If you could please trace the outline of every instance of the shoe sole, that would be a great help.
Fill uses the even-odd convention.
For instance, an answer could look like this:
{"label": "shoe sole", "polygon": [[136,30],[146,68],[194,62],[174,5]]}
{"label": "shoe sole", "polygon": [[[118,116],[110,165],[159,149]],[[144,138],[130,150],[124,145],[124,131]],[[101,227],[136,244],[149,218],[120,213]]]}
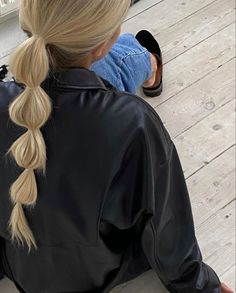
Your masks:
{"label": "shoe sole", "polygon": [[144,94],[148,97],[153,97],[151,98],[157,97],[161,95],[163,91],[163,83],[162,80],[158,87],[154,88],[154,89],[152,88],[148,89],[150,88],[145,88],[143,87],[142,89]]}

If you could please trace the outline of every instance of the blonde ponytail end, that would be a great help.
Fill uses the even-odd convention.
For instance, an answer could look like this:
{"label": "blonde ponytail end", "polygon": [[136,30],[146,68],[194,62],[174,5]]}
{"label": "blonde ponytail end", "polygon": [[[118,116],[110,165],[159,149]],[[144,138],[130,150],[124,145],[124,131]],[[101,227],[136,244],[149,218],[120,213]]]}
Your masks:
{"label": "blonde ponytail end", "polygon": [[[30,229],[28,229],[28,225],[27,220],[25,216],[23,208],[21,203],[16,203],[12,211],[9,223],[9,227],[11,232],[12,238],[12,242],[17,241],[18,244],[22,244],[23,245],[25,241],[28,247],[28,252],[30,252],[32,248],[32,247],[37,248],[36,242],[34,237]],[[24,237],[21,236],[24,235]]]}

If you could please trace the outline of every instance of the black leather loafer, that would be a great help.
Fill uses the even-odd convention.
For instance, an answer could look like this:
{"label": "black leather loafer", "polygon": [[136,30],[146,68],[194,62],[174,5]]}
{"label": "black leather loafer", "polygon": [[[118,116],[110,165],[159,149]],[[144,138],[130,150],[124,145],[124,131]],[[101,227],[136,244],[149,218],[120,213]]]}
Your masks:
{"label": "black leather loafer", "polygon": [[160,95],[162,93],[163,89],[163,66],[162,53],[160,47],[158,43],[154,37],[150,32],[146,30],[141,30],[136,36],[136,38],[140,44],[144,47],[151,53],[155,56],[157,60],[158,68],[156,75],[156,80],[153,86],[148,88],[144,87],[143,86],[143,91],[146,96],[151,97],[156,97]]}

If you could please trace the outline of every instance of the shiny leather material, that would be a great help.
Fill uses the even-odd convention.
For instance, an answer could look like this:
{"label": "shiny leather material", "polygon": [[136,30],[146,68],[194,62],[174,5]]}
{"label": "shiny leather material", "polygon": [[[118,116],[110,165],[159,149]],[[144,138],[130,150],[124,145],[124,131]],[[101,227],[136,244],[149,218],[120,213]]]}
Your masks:
{"label": "shiny leather material", "polygon": [[17,247],[16,243],[11,243],[7,225],[12,208],[8,191],[10,186],[22,171],[5,153],[11,145],[25,130],[12,123],[8,115],[8,105],[24,88],[15,82],[0,82],[0,213],[1,267],[3,272],[15,282],[21,292],[34,293],[60,293],[64,292],[93,293],[107,293],[115,286],[136,277],[146,270],[153,268],[170,292],[191,293],[200,292],[209,293],[219,286],[220,282],[216,274],[210,267],[203,263],[201,253],[196,240],[189,197],[182,169],[175,146],[154,109],[142,99],[130,94],[117,91],[90,71],[82,68],[75,68],[49,75],[42,85],[50,97],[53,105],[53,115],[41,129],[47,146],[47,168],[45,177],[40,173],[35,171],[38,187],[38,199],[35,208],[31,209],[24,207],[26,216],[35,236],[39,249],[28,254],[27,248]]}

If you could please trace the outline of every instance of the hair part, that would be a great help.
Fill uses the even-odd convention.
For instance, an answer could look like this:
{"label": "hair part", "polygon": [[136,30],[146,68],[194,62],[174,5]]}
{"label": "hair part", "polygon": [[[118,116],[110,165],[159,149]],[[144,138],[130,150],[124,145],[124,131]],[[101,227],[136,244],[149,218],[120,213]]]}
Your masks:
{"label": "hair part", "polygon": [[111,38],[122,23],[127,14],[131,0],[33,0],[20,0],[20,24],[23,30],[29,33],[30,37],[15,49],[10,58],[10,70],[17,81],[25,86],[23,92],[13,100],[9,107],[9,117],[17,125],[26,129],[25,133],[14,142],[7,153],[13,157],[17,164],[23,171],[10,188],[10,196],[13,208],[9,222],[9,227],[12,239],[22,245],[27,244],[29,251],[37,246],[36,240],[31,230],[24,211],[24,207],[35,207],[38,195],[35,171],[39,170],[46,174],[46,145],[41,130],[52,113],[52,104],[50,98],[40,85],[46,78],[50,68],[57,70],[70,67],[75,62],[81,59],[98,46]]}

